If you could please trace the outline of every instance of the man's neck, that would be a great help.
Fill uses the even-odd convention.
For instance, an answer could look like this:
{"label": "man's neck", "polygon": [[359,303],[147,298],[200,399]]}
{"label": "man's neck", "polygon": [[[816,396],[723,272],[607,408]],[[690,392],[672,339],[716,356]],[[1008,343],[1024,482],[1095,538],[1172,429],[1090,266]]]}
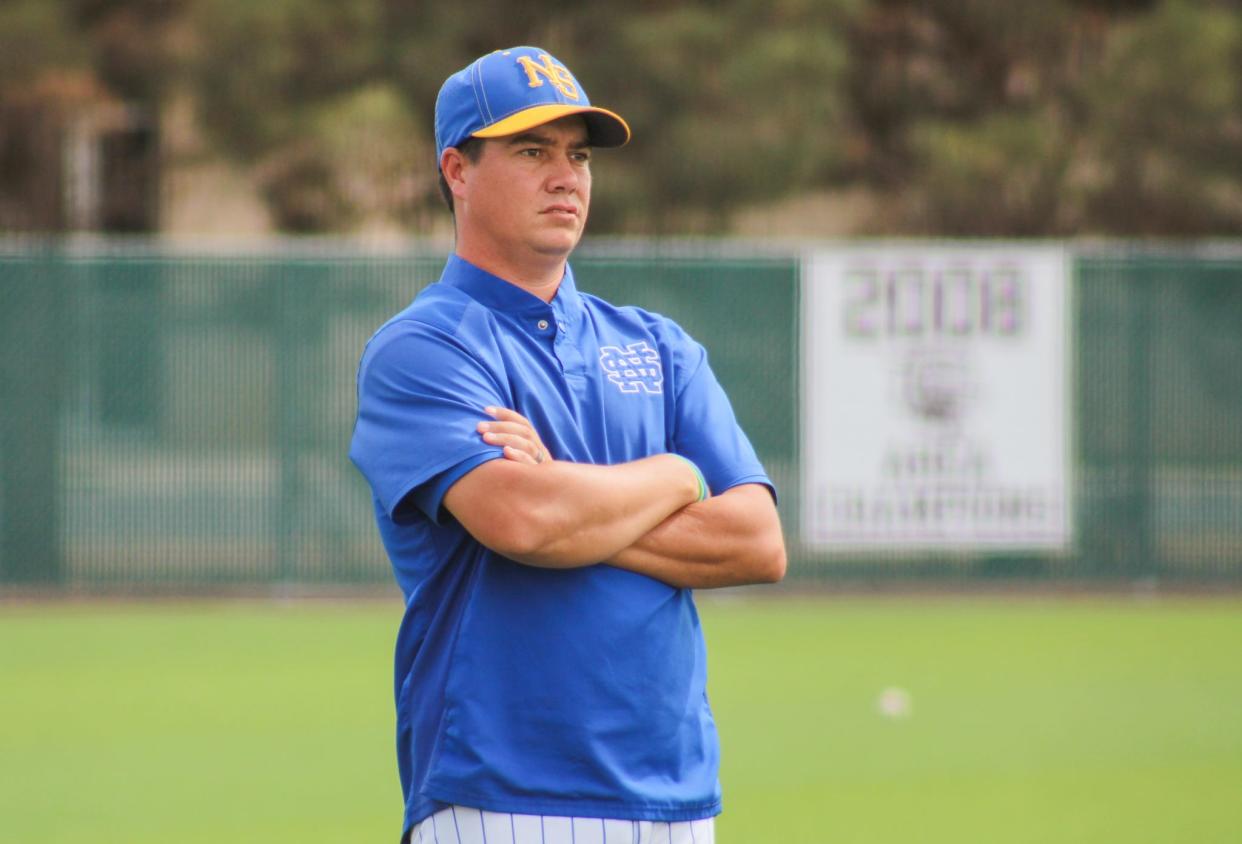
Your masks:
{"label": "man's neck", "polygon": [[518,287],[546,302],[550,302],[556,295],[565,271],[567,257],[551,257],[544,261],[519,262],[505,259],[505,257],[479,253],[473,250],[463,250],[459,244],[455,255],[467,262]]}

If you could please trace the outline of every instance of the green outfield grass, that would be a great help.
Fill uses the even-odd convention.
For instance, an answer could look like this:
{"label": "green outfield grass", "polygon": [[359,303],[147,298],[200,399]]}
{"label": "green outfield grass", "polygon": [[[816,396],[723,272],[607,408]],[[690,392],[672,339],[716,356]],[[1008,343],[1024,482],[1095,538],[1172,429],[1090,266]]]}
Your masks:
{"label": "green outfield grass", "polygon": [[[701,601],[711,663],[711,694],[724,747],[725,812],[718,825],[720,844],[830,844],[837,842],[1225,842],[1242,841],[1242,600],[843,599],[710,600]],[[389,658],[399,610],[395,603],[0,605],[0,842],[67,844],[396,842],[400,810],[391,737]],[[882,688],[907,689],[913,704],[908,717],[884,718],[875,705]]]}

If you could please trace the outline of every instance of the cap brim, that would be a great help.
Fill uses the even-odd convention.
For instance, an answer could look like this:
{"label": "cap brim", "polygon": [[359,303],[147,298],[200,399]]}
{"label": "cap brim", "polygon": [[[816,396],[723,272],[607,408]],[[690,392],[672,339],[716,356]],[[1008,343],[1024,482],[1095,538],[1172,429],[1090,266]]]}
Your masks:
{"label": "cap brim", "polygon": [[569,115],[582,115],[587,124],[589,141],[593,147],[620,147],[629,141],[631,133],[627,123],[618,115],[605,109],[591,106],[576,106],[561,104],[547,104],[527,108],[473,133],[471,137],[494,138],[515,134]]}

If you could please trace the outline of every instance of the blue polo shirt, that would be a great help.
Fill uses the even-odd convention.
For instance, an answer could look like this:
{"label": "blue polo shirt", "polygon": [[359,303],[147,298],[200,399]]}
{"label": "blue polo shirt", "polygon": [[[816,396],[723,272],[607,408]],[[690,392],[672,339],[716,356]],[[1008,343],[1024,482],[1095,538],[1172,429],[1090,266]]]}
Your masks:
{"label": "blue polo shirt", "polygon": [[405,828],[451,803],[501,812],[675,821],[705,818],[720,813],[717,734],[707,699],[704,639],[691,593],[605,564],[561,571],[518,564],[482,547],[441,507],[445,491],[468,471],[503,454],[483,441],[476,429],[488,405],[512,408],[530,419],[555,459],[611,465],[671,451],[695,461],[715,494],[745,482],[771,485],[713,373],[703,348],[670,320],[637,308],[616,306],[577,291],[569,268],[550,304],[454,256],[437,284],[430,285],[369,340],[358,370],[358,415],[349,455],[373,488],[377,525],[407,603],[394,657],[399,769],[406,801]]}

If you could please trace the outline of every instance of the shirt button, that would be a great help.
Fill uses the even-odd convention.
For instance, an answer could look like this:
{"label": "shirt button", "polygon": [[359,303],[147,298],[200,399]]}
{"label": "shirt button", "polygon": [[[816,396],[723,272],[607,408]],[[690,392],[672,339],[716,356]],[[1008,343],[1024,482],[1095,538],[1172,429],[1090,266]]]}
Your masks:
{"label": "shirt button", "polygon": [[540,320],[537,324],[538,330],[546,330],[549,326],[548,320]]}

